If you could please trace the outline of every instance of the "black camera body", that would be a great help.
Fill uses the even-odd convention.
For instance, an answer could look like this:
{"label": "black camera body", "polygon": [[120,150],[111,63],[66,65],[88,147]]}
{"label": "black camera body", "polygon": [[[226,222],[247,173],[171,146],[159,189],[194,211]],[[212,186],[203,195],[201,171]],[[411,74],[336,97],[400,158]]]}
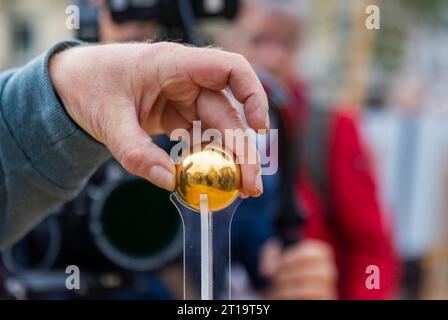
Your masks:
{"label": "black camera body", "polygon": [[239,1],[237,0],[147,0],[108,0],[108,6],[115,22],[155,20],[164,26],[168,26],[179,27],[183,25],[182,20],[182,10],[188,10],[190,8],[195,18],[220,18],[232,19],[237,13]]}
{"label": "black camera body", "polygon": [[[124,23],[134,21],[154,21],[158,22],[165,32],[166,37],[171,38],[176,38],[180,34],[182,42],[194,42],[194,31],[197,19],[217,18],[232,19],[236,16],[239,8],[240,0],[108,0],[106,4],[111,14],[113,20],[117,23]],[[78,0],[76,4],[80,7],[81,15],[81,27],[78,31],[78,38],[85,41],[94,42],[98,41],[98,20],[97,7],[91,5],[85,0]]]}

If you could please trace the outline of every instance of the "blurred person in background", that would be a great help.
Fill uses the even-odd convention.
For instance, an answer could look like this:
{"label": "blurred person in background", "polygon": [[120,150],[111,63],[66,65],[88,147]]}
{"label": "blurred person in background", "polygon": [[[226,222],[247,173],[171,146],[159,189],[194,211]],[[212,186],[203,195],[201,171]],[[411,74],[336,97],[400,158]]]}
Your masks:
{"label": "blurred person in background", "polygon": [[[243,54],[255,68],[273,75],[286,94],[287,100],[281,111],[282,119],[287,135],[300,137],[300,156],[296,179],[295,192],[306,217],[302,232],[302,241],[284,250],[269,241],[260,252],[262,273],[270,283],[268,297],[299,299],[319,283],[329,294],[332,290],[340,299],[386,299],[395,297],[399,269],[395,255],[389,223],[382,213],[375,183],[357,127],[357,121],[350,113],[341,111],[350,107],[335,104],[327,112],[311,107],[306,86],[297,72],[296,62],[299,49],[301,22],[296,14],[297,8],[294,1],[255,1],[247,0],[239,14],[236,23],[218,36],[218,41],[225,49]],[[378,266],[381,274],[381,289],[369,290],[366,286],[366,268],[371,265]],[[261,202],[263,198],[279,198],[280,189],[265,178],[265,193],[262,198],[247,201],[245,209],[250,210],[250,203]],[[321,265],[310,268],[298,258],[311,252],[317,257],[326,257]],[[337,266],[338,282],[327,281],[332,278],[333,262]],[[305,274],[319,282],[303,281]],[[269,211],[273,207],[264,207],[260,211]],[[297,146],[289,145],[288,150],[294,150]],[[265,82],[269,96],[270,84]],[[263,213],[269,216],[276,213]],[[335,259],[328,260],[329,255]]]}

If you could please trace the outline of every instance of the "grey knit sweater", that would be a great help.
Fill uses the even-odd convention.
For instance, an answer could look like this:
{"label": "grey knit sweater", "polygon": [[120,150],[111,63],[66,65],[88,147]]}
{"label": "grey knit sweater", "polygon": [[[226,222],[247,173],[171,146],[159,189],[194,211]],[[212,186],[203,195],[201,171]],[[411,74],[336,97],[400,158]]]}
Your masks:
{"label": "grey knit sweater", "polygon": [[74,197],[97,166],[107,159],[110,155],[106,148],[94,140],[84,132],[69,118],[52,86],[48,72],[48,61],[52,54],[62,49],[81,44],[76,41],[67,41],[58,44],[20,69],[13,70],[0,74],[0,250],[10,246],[59,205]]}

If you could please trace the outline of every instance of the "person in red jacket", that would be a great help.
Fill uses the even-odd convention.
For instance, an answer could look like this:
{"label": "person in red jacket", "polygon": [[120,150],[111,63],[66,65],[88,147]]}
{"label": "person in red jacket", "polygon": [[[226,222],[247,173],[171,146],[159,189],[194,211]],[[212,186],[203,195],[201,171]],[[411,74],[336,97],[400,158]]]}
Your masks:
{"label": "person in red jacket", "polygon": [[[381,299],[392,298],[396,288],[398,272],[396,259],[391,239],[391,229],[382,213],[379,203],[375,182],[356,125],[356,121],[352,116],[336,111],[329,115],[329,119],[327,135],[327,147],[324,155],[326,163],[328,178],[326,192],[320,192],[312,182],[306,170],[301,170],[300,177],[297,182],[297,195],[310,215],[304,227],[303,234],[305,238],[320,239],[330,244],[334,250],[339,273],[338,292],[341,299]],[[380,272],[379,289],[371,289],[366,283],[371,266],[377,267]]]}
{"label": "person in red jacket", "polygon": [[[303,147],[296,183],[295,193],[306,216],[306,221],[302,229],[302,242],[283,251],[277,244],[269,243],[261,253],[261,272],[270,279],[272,284],[266,297],[294,299],[304,297],[303,292],[312,290],[303,284],[321,269],[328,270],[320,272],[321,282],[328,286],[331,281],[322,276],[332,277],[331,264],[325,259],[311,268],[305,269],[302,257],[334,256],[334,262],[337,267],[338,279],[335,290],[339,299],[390,299],[395,297],[399,269],[392,242],[391,229],[380,208],[375,182],[357,126],[356,115],[347,112],[350,106],[335,106],[325,112],[325,126],[319,129],[320,141],[316,140],[316,133],[308,130],[312,123],[314,110],[310,106],[306,86],[296,74],[295,61],[297,56],[299,20],[294,14],[297,9],[282,1],[251,1],[247,0],[234,25],[219,39],[225,48],[241,53],[257,68],[274,76],[285,90],[288,97],[287,107],[282,108],[282,118],[288,135],[301,134],[305,144],[313,140],[323,149],[318,160],[307,154],[307,148]],[[318,180],[312,169],[316,161],[320,166]],[[312,281],[313,288],[319,285],[319,281]]]}

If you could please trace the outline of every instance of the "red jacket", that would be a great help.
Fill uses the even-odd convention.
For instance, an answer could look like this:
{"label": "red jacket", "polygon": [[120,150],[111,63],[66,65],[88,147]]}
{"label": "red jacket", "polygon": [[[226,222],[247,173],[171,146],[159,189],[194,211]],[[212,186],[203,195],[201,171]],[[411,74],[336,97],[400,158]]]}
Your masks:
{"label": "red jacket", "polygon": [[[296,193],[307,217],[303,232],[303,237],[323,240],[327,242],[333,247],[339,274],[338,288],[340,299],[393,299],[398,282],[399,268],[392,241],[391,228],[380,207],[375,181],[358,131],[354,117],[340,111],[333,111],[330,116],[330,125],[326,158],[328,174],[328,195],[325,202],[302,167],[296,183]],[[367,290],[366,279],[370,276],[366,272],[366,268],[371,265],[379,266],[380,275],[380,289]],[[302,122],[307,119],[304,111],[306,107],[300,105],[304,100],[301,95],[302,87],[295,86],[296,104],[286,117],[290,118],[294,114],[299,115],[298,120]]]}

